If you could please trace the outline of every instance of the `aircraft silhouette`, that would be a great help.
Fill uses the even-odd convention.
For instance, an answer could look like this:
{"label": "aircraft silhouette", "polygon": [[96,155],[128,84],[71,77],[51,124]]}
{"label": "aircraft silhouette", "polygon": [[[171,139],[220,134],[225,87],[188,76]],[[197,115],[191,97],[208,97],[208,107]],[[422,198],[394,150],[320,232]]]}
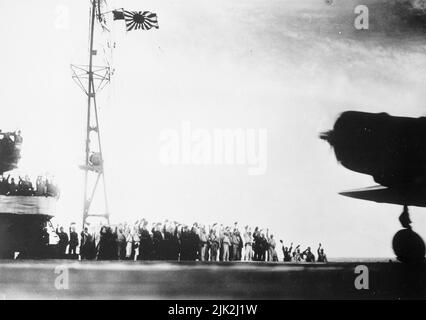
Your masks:
{"label": "aircraft silhouette", "polygon": [[377,202],[403,205],[404,209],[399,219],[404,229],[399,231],[393,238],[393,248],[399,260],[406,262],[423,261],[425,254],[425,245],[420,236],[411,229],[408,206],[426,207],[426,117],[414,118],[392,116],[386,113],[371,113],[352,111],[346,111],[340,115],[336,121],[332,130],[320,134],[320,138],[327,141],[334,149],[337,160],[347,169],[372,176],[377,185],[365,188],[341,192],[340,194],[349,197]]}

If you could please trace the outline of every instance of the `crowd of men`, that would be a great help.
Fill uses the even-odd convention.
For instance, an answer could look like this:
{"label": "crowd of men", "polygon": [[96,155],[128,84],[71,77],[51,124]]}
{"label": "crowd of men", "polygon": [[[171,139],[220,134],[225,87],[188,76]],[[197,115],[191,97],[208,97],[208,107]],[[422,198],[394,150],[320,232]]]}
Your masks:
{"label": "crowd of men", "polygon": [[[149,224],[147,220],[143,219],[133,225],[121,224],[114,226],[102,225],[97,232],[90,231],[86,226],[79,236],[74,225],[71,225],[68,234],[63,227],[59,227],[55,230],[59,238],[58,249],[61,257],[79,258],[83,260],[157,260],[202,261],[278,261],[278,256],[276,250],[277,245],[274,236],[270,234],[268,228],[265,232],[257,227],[253,230],[246,225],[241,233],[236,222],[233,227],[214,224],[208,227],[195,223],[191,227],[177,222],[169,222]],[[280,239],[285,262],[327,262],[327,258],[321,245],[317,248],[317,258],[311,251],[310,246],[302,251],[299,245],[294,248],[292,242],[288,248]]]}
{"label": "crowd of men", "polygon": [[42,176],[37,176],[35,186],[27,175],[23,178],[20,175],[17,182],[15,178],[8,175],[7,177],[1,176],[0,179],[0,195],[13,196],[36,196],[55,197],[59,197],[59,190],[55,183],[53,183],[53,180]]}

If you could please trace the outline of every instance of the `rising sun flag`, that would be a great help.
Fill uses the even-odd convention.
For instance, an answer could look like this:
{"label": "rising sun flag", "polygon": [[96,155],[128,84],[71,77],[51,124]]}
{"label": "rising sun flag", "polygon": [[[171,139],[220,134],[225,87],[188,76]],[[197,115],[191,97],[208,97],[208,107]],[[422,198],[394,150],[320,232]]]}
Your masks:
{"label": "rising sun flag", "polygon": [[152,28],[158,29],[159,27],[157,19],[157,14],[147,11],[135,11],[117,10],[113,10],[113,20],[125,20],[126,28],[127,31],[138,30],[136,29],[148,30]]}

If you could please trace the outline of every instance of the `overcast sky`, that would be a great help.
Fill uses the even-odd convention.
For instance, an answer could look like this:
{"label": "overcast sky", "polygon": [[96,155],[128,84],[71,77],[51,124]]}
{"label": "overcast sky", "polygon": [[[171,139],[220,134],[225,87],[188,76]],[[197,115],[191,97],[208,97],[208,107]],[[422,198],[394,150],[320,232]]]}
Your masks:
{"label": "overcast sky", "polygon": [[[349,171],[338,164],[331,148],[318,138],[318,132],[332,128],[337,115],[346,110],[359,110],[417,117],[426,115],[424,99],[426,57],[424,53],[426,40],[406,26],[389,1],[336,1],[332,6],[321,0],[159,0],[109,0],[109,7],[152,11],[158,13],[159,30],[125,32],[123,21],[110,22],[111,34],[97,35],[96,46],[100,59],[105,38],[116,43],[111,62],[116,70],[112,82],[99,96],[101,127],[112,221],[132,221],[141,217],[161,221],[165,218],[187,222],[198,221],[206,224],[216,222],[269,227],[278,239],[314,246],[322,241],[330,257],[392,257],[391,238],[400,227],[398,220],[401,208],[397,206],[372,203],[338,196],[338,191],[374,185],[371,177]],[[83,162],[86,98],[71,79],[70,64],[87,64],[89,1],[54,0],[34,1],[1,1],[1,4],[0,87],[2,111],[0,127],[3,131],[21,129],[24,138],[23,155],[18,173],[35,175],[46,171],[56,176],[62,190],[57,220],[63,223],[82,220],[83,174],[77,167]],[[267,129],[267,169],[264,175],[249,175],[245,166],[164,166],[159,159],[159,136],[167,129],[179,129],[183,122],[190,122],[192,127],[210,130],[221,128]],[[359,2],[370,7],[370,30],[357,31],[354,27],[354,8]],[[426,209],[412,208],[414,230],[426,237]]]}

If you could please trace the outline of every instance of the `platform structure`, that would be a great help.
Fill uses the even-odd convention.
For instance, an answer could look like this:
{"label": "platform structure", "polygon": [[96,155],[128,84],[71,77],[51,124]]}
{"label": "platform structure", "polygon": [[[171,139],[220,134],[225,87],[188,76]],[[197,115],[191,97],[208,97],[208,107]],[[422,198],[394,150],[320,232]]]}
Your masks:
{"label": "platform structure", "polygon": [[50,219],[55,215],[56,209],[57,198],[41,196],[10,196],[0,195],[0,259],[13,259],[16,252],[24,254],[28,257],[34,257],[39,255],[42,244],[42,237],[43,229],[50,223]]}
{"label": "platform structure", "polygon": [[37,196],[8,196],[0,195],[0,215],[5,215],[9,214],[14,215],[45,215],[53,217],[55,215],[57,199],[53,197]]}
{"label": "platform structure", "polygon": [[[83,91],[87,97],[87,110],[86,129],[85,152],[85,163],[79,167],[84,171],[84,191],[82,227],[89,223],[88,218],[92,217],[103,218],[109,223],[109,214],[107,193],[105,180],[104,163],[101,140],[100,127],[100,123],[98,113],[98,107],[96,97],[98,92],[103,89],[110,80],[110,70],[109,66],[95,66],[93,61],[98,52],[94,47],[95,25],[96,20],[100,20],[102,16],[100,10],[101,4],[101,0],[91,0],[91,6],[89,34],[89,65],[71,65],[72,75],[73,79]],[[92,203],[101,183],[103,186],[103,194],[104,212],[93,212],[92,207]]]}

